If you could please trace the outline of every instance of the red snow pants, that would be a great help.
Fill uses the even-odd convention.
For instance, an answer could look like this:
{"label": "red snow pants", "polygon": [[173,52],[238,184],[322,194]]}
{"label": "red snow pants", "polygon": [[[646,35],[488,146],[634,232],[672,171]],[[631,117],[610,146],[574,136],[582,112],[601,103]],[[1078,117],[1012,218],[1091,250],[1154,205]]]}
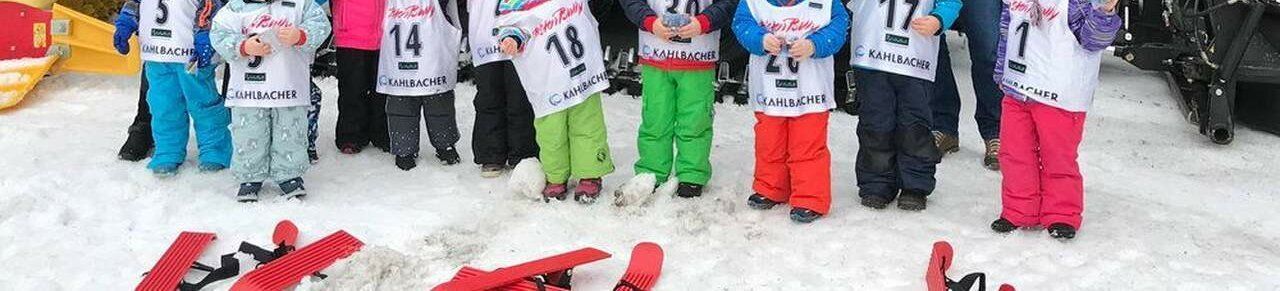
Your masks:
{"label": "red snow pants", "polygon": [[1034,226],[1048,226],[1055,223],[1063,223],[1079,228],[1084,204],[1083,181],[1077,161],[1079,145],[1081,141],[1086,117],[1085,112],[1072,112],[1033,101],[1022,101],[1007,95],[1003,98],[1000,131],[1001,146],[998,156],[1003,177],[1002,188],[1002,217],[1021,227]]}
{"label": "red snow pants", "polygon": [[794,207],[807,209],[826,215],[830,209],[831,195],[830,153],[827,146],[827,133],[829,112],[807,114],[795,117],[777,117],[756,113],[755,138],[755,170],[753,190],[771,200],[788,203]]}

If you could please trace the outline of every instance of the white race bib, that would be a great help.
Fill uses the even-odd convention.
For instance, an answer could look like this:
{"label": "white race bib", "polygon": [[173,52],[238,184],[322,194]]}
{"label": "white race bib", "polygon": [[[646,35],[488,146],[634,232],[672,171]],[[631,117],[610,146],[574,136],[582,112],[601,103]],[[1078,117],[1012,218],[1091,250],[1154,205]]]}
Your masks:
{"label": "white race bib", "polygon": [[499,23],[521,27],[531,34],[531,38],[525,46],[524,51],[511,60],[524,87],[536,117],[541,117],[567,109],[581,103],[593,94],[603,91],[609,87],[603,59],[597,24],[588,7],[587,0],[556,0],[545,2],[530,10],[509,13],[500,17]]}
{"label": "white race bib", "polygon": [[383,24],[383,33],[379,58],[379,66],[376,89],[380,93],[401,96],[421,96],[439,94],[455,88],[461,31],[447,20],[438,4],[439,0],[387,0]]}
{"label": "white race bib", "polygon": [[278,0],[257,10],[236,12],[224,8],[220,13],[236,13],[229,19],[240,23],[232,27],[241,27],[244,35],[258,35],[263,41],[273,47],[272,54],[262,57],[245,57],[244,61],[230,62],[230,81],[225,102],[227,107],[288,107],[309,105],[310,79],[310,67],[314,59],[313,54],[305,53],[292,44],[281,44],[275,35],[278,29],[286,27],[296,27],[298,23],[304,19],[305,5],[316,5],[311,0]]}
{"label": "white race bib", "polygon": [[[751,102],[756,111],[770,116],[791,117],[818,112],[825,112],[835,107],[834,97],[834,58],[797,60],[791,59],[785,51],[780,56],[768,55],[751,55],[749,62],[749,92],[752,97]],[[844,9],[841,7],[832,7],[830,0],[812,0],[794,6],[784,7],[775,6],[766,0],[747,0],[748,7],[760,25],[773,34],[791,41],[802,39],[829,24],[831,15],[831,9]]]}
{"label": "white race bib", "polygon": [[194,52],[194,27],[197,10],[197,0],[142,0],[140,4],[139,33],[140,54],[143,61],[170,63],[186,63],[190,61]]}
{"label": "white race bib", "polygon": [[853,13],[851,46],[852,50],[851,62],[853,66],[934,81],[936,74],[936,68],[940,45],[940,37],[931,35],[921,35],[910,28],[910,22],[915,18],[928,17],[934,6],[934,0],[854,0],[847,5]]}
{"label": "white race bib", "polygon": [[1091,107],[1094,92],[1097,88],[1101,54],[1084,49],[1078,42],[1068,23],[1067,11],[1070,0],[1040,0],[1041,11],[1039,25],[1031,17],[1031,3],[1026,0],[1013,0],[1008,6],[1010,18],[1005,54],[1004,74],[1002,84],[1035,101],[1072,112],[1086,112]]}
{"label": "white race bib", "polygon": [[[690,62],[708,62],[713,63],[718,61],[718,51],[720,43],[720,31],[710,33],[697,36],[692,39],[662,40],[651,33],[639,32],[639,56],[644,59],[656,61],[676,60]],[[711,4],[713,0],[648,0],[651,7],[660,17],[664,14],[683,14],[693,17]]]}
{"label": "white race bib", "polygon": [[474,66],[478,66],[496,61],[510,60],[510,57],[502,53],[498,47],[497,41],[493,35],[493,32],[497,17],[497,8],[499,0],[468,0],[467,7],[469,14],[469,22],[468,41],[471,51],[472,62]]}

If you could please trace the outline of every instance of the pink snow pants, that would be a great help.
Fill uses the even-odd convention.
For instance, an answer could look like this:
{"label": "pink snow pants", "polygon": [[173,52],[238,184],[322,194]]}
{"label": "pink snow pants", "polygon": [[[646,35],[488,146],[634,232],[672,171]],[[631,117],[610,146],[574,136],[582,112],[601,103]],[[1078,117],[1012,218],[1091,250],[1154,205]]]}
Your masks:
{"label": "pink snow pants", "polygon": [[1022,101],[1007,95],[1003,98],[1000,131],[1001,146],[998,156],[1003,177],[1002,188],[1002,217],[1021,227],[1038,226],[1048,226],[1055,223],[1064,223],[1079,229],[1082,220],[1083,202],[1083,181],[1077,161],[1079,145],[1081,141],[1086,114],[1082,112],[1072,112],[1032,101]]}

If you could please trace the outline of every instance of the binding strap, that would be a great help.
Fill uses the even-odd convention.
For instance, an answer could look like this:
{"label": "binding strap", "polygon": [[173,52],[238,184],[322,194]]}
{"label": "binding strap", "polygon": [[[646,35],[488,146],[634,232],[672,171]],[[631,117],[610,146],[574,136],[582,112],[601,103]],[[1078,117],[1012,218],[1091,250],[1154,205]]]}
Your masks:
{"label": "binding strap", "polygon": [[[631,283],[624,280],[620,280],[618,284],[612,289],[615,291],[623,290],[636,291],[644,291],[644,290],[637,286]],[[622,288],[627,288],[625,289],[620,289]]]}
{"label": "binding strap", "polygon": [[986,284],[985,275],[986,274],[979,272],[966,275],[958,281],[954,281],[949,278],[946,278],[946,285],[949,291],[970,291],[976,282],[979,291],[985,291]]}
{"label": "binding strap", "polygon": [[178,289],[182,291],[194,291],[199,290],[212,283],[234,277],[239,275],[239,260],[234,257],[235,253],[232,253],[221,256],[221,264],[217,269],[197,262],[193,263],[192,269],[209,272],[206,276],[196,283],[191,283],[183,281],[179,284]]}

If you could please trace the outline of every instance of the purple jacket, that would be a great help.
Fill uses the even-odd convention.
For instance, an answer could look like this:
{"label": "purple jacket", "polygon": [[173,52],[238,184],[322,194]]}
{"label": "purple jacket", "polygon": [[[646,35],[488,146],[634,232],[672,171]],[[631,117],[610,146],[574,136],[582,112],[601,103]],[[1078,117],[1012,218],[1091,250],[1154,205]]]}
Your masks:
{"label": "purple jacket", "polygon": [[[1099,8],[1095,8],[1091,0],[1070,0],[1068,10],[1068,18],[1069,26],[1084,49],[1096,52],[1104,49],[1112,44],[1122,24],[1121,18],[1117,14],[1104,12]],[[1000,32],[1000,38],[998,43],[996,64],[994,72],[994,81],[998,84],[1003,84],[1003,75],[1006,58],[1005,54],[1010,20],[1010,16],[1007,3],[1002,9]],[[1024,97],[1011,88],[1001,85],[1005,93],[1020,100],[1028,100]]]}

